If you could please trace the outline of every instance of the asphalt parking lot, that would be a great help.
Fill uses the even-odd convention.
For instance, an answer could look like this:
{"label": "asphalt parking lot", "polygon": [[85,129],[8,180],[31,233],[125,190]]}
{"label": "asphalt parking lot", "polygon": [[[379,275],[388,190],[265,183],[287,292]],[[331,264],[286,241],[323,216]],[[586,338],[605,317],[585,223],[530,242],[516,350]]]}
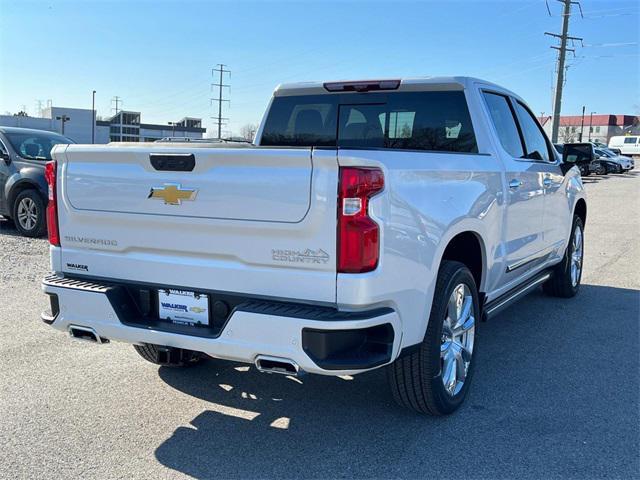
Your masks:
{"label": "asphalt parking lot", "polygon": [[7,223],[0,220],[0,478],[317,478],[372,477],[519,478],[638,478],[640,474],[639,348],[640,296],[640,172],[585,178],[589,197],[583,286],[578,296],[572,300],[551,299],[537,291],[490,322],[481,324],[474,384],[464,408],[448,418],[421,417],[395,407],[381,370],[350,378],[307,376],[301,380],[257,373],[253,367],[210,360],[189,370],[162,369],[143,361],[129,345],[112,344],[101,346],[77,342],[43,324],[38,317],[47,304],[38,282],[48,269],[47,239],[21,239]]}

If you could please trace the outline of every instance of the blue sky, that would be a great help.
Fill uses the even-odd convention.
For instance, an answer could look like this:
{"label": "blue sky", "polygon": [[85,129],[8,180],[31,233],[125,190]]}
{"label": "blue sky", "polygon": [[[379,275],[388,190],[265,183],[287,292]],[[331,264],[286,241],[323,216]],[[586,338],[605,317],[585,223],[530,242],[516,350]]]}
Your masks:
{"label": "blue sky", "polygon": [[[260,120],[274,86],[282,82],[334,79],[349,79],[435,75],[470,75],[494,81],[521,94],[536,113],[550,114],[556,52],[548,47],[556,42],[542,33],[561,30],[561,4],[555,0],[547,0],[553,16],[548,15],[544,0],[476,1],[357,1],[323,2],[301,1],[223,2],[187,1],[28,1],[0,0],[0,112],[17,112],[24,104],[31,115],[36,113],[36,99],[51,99],[54,105],[83,108],[91,107],[91,90],[96,89],[98,115],[110,116],[112,96],[121,96],[126,110],[142,111],[144,122],[166,122],[186,116],[202,117],[213,134],[212,116],[218,113],[209,100],[213,95],[211,69],[218,63],[226,63],[231,71],[230,107],[224,113],[231,120],[227,129],[237,133],[242,125]],[[584,20],[575,9],[569,33],[583,37],[585,46],[576,48],[576,58],[570,57],[562,114],[579,114],[584,104],[587,112],[640,114],[639,55],[640,2],[582,0]]]}

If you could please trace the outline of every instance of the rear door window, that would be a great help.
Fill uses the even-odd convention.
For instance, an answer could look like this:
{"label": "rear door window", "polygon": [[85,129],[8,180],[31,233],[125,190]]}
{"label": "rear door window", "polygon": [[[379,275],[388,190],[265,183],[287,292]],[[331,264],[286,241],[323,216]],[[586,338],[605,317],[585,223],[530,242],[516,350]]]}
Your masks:
{"label": "rear door window", "polygon": [[518,101],[515,101],[515,108],[523,135],[527,151],[525,157],[533,160],[550,161],[551,158],[547,142],[541,128],[536,120],[526,107]]}
{"label": "rear door window", "polygon": [[477,144],[465,97],[463,91],[443,91],[439,92],[412,92],[353,94],[334,94],[311,96],[275,97],[266,121],[261,144],[287,146],[337,146],[343,148],[382,148],[477,153]]}
{"label": "rear door window", "polygon": [[489,92],[484,92],[484,97],[488,107],[491,118],[503,148],[514,158],[523,158],[524,152],[522,142],[515,119],[514,115],[508,101],[507,97]]}
{"label": "rear door window", "polygon": [[624,143],[627,144],[635,144],[637,140],[637,138],[635,137],[627,137],[624,139]]}

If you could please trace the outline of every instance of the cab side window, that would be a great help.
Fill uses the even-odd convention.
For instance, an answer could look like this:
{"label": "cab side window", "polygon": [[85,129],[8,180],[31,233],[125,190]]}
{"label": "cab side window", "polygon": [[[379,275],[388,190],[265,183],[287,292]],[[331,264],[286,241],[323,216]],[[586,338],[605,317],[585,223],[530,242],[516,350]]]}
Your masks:
{"label": "cab side window", "polygon": [[524,138],[525,146],[527,151],[523,158],[541,161],[551,161],[551,156],[549,146],[541,129],[538,123],[526,107],[519,102],[514,102],[516,112]]}

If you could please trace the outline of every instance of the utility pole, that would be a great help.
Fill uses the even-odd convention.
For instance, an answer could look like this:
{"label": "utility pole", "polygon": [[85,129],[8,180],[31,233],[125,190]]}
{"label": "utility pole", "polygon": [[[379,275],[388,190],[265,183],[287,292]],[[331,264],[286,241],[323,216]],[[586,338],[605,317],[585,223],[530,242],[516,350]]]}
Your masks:
{"label": "utility pole", "polygon": [[214,87],[218,87],[218,98],[216,99],[211,98],[211,102],[216,101],[218,102],[218,114],[216,123],[218,127],[218,139],[222,139],[222,127],[224,122],[229,119],[222,117],[222,106],[223,102],[229,102],[229,99],[223,99],[223,88],[228,88],[231,86],[227,84],[223,84],[223,77],[224,73],[231,74],[230,70],[226,70],[224,64],[217,64],[218,68],[212,69],[212,75],[215,79],[215,74],[218,73],[219,75],[219,82],[211,84],[212,88]]}
{"label": "utility pole", "polygon": [[593,124],[592,122],[593,114],[597,112],[591,112],[590,115],[589,127],[589,131],[588,140],[591,141],[591,134],[593,130]]}
{"label": "utility pole", "polygon": [[96,92],[94,89],[92,92],[92,144],[95,144],[95,125],[96,119],[95,102],[95,98]]}
{"label": "utility pole", "polygon": [[579,141],[582,142],[583,137],[584,119],[585,110],[585,106],[583,106],[582,111],[581,124],[581,128],[580,132]]}
{"label": "utility pole", "polygon": [[571,51],[575,54],[575,49],[571,48],[567,48],[567,40],[577,40],[582,41],[582,38],[569,36],[568,34],[572,3],[578,5],[582,14],[581,7],[579,1],[567,0],[557,0],[564,4],[563,12],[562,33],[560,34],[545,32],[545,34],[560,39],[560,46],[552,46],[550,47],[559,51],[558,58],[556,86],[555,90],[553,110],[552,137],[552,142],[556,144],[558,137],[562,98],[562,93],[565,80],[565,70],[566,52]]}
{"label": "utility pole", "polygon": [[112,99],[112,104],[115,103],[115,108],[112,107],[112,110],[115,110],[115,114],[116,116],[119,112],[119,110],[118,105],[122,103],[121,97],[117,96],[114,96]]}

